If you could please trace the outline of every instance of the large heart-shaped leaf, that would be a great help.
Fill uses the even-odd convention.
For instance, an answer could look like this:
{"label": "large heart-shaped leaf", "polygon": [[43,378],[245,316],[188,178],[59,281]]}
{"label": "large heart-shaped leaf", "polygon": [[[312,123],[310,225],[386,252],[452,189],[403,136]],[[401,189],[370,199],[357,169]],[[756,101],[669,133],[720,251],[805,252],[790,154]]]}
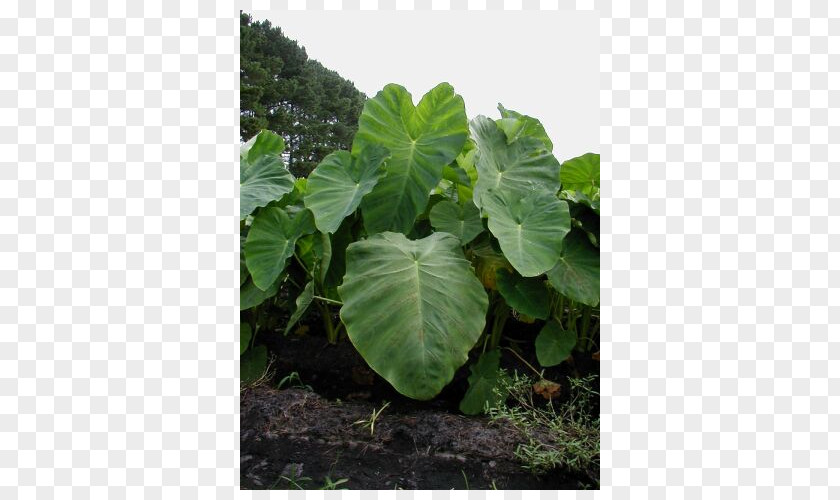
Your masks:
{"label": "large heart-shaped leaf", "polygon": [[458,238],[447,233],[435,233],[421,240],[411,241],[400,233],[385,232],[352,244],[347,248],[347,270],[343,283],[338,289],[343,304],[340,315],[351,341],[373,370],[389,381],[398,392],[415,399],[428,400],[438,394],[452,379],[456,370],[466,362],[468,352],[476,343],[484,327],[488,301],[487,295],[465,259]]}
{"label": "large heart-shaped leaf", "polygon": [[498,269],[496,283],[500,293],[510,307],[528,316],[539,319],[544,319],[548,317],[550,307],[549,296],[543,280],[535,278],[525,278],[512,273],[505,269]]}
{"label": "large heart-shaped leaf", "polygon": [[560,257],[562,241],[570,229],[570,218],[568,204],[551,193],[543,191],[534,191],[521,198],[517,192],[503,191],[490,191],[485,197],[485,210],[488,215],[488,227],[497,239],[504,254],[511,264],[522,276],[528,277],[537,276],[553,268]]}
{"label": "large heart-shaped leaf", "polygon": [[313,212],[316,225],[321,232],[334,234],[345,217],[356,210],[364,196],[372,190],[385,170],[380,168],[389,151],[378,145],[369,145],[361,150],[358,156],[351,156],[350,152],[340,151],[328,155],[309,176],[307,186],[307,193],[304,199],[306,207]]}
{"label": "large heart-shaped leaf", "polygon": [[600,255],[598,249],[592,246],[584,232],[576,229],[569,234],[563,241],[561,256],[558,262],[547,274],[550,284],[559,292],[574,301],[595,307],[600,303]]}
{"label": "large heart-shaped leaf", "polygon": [[483,412],[485,408],[485,404],[489,402],[492,407],[498,404],[501,398],[494,393],[494,388],[500,383],[500,352],[497,348],[483,354],[475,364],[470,367],[469,387],[459,406],[460,411],[468,415],[476,415]]}
{"label": "large heart-shaped leaf", "polygon": [[285,141],[280,135],[268,130],[262,130],[248,141],[240,147],[240,160],[253,164],[256,160],[262,156],[268,155],[279,156],[284,151],[285,145]]}
{"label": "large heart-shaped leaf", "polygon": [[467,121],[463,100],[448,83],[442,83],[423,96],[416,108],[409,93],[401,85],[389,84],[373,98],[365,103],[353,145],[353,152],[357,153],[367,146],[381,144],[390,150],[391,157],[386,166],[386,173],[373,190],[361,203],[366,231],[370,234],[386,231],[409,232],[417,216],[424,211],[431,191],[441,181],[443,167],[451,162],[461,151],[468,134]]}
{"label": "large heart-shaped leaf", "polygon": [[306,209],[299,211],[291,218],[283,208],[271,207],[260,212],[254,220],[245,242],[246,263],[255,285],[262,290],[267,290],[286,267],[286,261],[294,252],[296,242],[299,237],[313,231],[315,227],[311,212]]}
{"label": "large heart-shaped leaf", "polygon": [[437,203],[430,211],[429,218],[432,226],[438,231],[451,233],[460,239],[463,246],[471,241],[484,230],[479,211],[475,205],[469,200],[462,205],[449,200],[445,200]]}
{"label": "large heart-shaped leaf", "polygon": [[551,321],[544,326],[535,340],[535,348],[538,361],[541,366],[548,367],[559,364],[569,357],[576,344],[577,340],[576,334],[572,331],[564,330],[558,323]]}
{"label": "large heart-shaped leaf", "polygon": [[241,176],[240,181],[240,219],[244,218],[257,208],[262,207],[275,200],[279,200],[284,195],[292,191],[294,187],[294,178],[284,165],[279,156],[268,155],[259,157],[254,164],[242,161],[240,165]]}
{"label": "large heart-shaped leaf", "polygon": [[543,190],[555,193],[560,189],[560,164],[552,154],[546,150],[544,144],[536,137],[526,136],[508,144],[505,134],[492,119],[479,115],[470,124],[471,130],[479,151],[476,166],[478,177],[474,187],[474,202],[480,208],[484,208],[482,199],[489,190],[507,191],[516,196],[523,196],[534,190]]}
{"label": "large heart-shaped leaf", "polygon": [[507,109],[500,102],[497,107],[501,114],[502,118],[497,121],[498,126],[504,131],[509,144],[522,137],[533,137],[539,139],[550,153],[553,149],[553,144],[540,121],[535,118]]}

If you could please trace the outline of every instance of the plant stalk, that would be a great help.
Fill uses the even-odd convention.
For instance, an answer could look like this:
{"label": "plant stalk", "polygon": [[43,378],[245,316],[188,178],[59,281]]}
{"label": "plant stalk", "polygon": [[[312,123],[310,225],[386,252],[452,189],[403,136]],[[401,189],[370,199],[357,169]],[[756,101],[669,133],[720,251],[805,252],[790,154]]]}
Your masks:
{"label": "plant stalk", "polygon": [[498,347],[505,325],[510,315],[510,309],[504,301],[501,300],[497,302],[494,313],[494,320],[491,332],[490,343],[490,350],[494,349]]}
{"label": "plant stalk", "polygon": [[331,344],[336,344],[338,339],[338,333],[332,320],[331,312],[328,306],[321,302],[316,302],[322,317],[323,322],[327,335],[328,342]]}
{"label": "plant stalk", "polygon": [[588,341],[587,343],[592,314],[592,308],[589,306],[584,306],[582,312],[582,323],[581,330],[578,335],[578,341],[576,347],[579,352],[584,352],[588,350]]}

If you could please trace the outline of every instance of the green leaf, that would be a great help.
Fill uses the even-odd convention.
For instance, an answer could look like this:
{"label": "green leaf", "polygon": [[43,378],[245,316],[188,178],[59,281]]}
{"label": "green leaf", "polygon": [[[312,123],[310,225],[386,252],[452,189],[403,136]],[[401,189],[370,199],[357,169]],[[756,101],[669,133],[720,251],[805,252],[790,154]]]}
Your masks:
{"label": "green leaf", "polygon": [[594,307],[600,303],[600,255],[598,249],[592,246],[584,232],[579,230],[573,230],[563,241],[561,256],[558,262],[547,274],[550,284],[560,293],[574,301]]}
{"label": "green leaf", "polygon": [[286,276],[282,275],[275,280],[275,281],[268,289],[264,291],[256,287],[250,277],[246,281],[244,285],[240,287],[240,310],[245,310],[259,305],[266,300],[276,295]]}
{"label": "green leaf", "polygon": [[300,237],[297,242],[297,255],[306,267],[306,271],[312,276],[317,278],[321,284],[324,282],[331,261],[332,253],[330,235],[326,233],[314,232],[316,233]]}
{"label": "green leaf", "polygon": [[553,149],[553,144],[540,121],[535,118],[521,114],[515,111],[506,109],[500,102],[497,107],[501,114],[502,118],[497,120],[497,124],[505,133],[509,144],[522,137],[533,137],[540,140],[550,153]]}
{"label": "green leaf", "polygon": [[326,289],[334,288],[340,284],[344,276],[346,267],[346,249],[355,240],[353,231],[353,227],[356,222],[352,217],[347,217],[336,232],[330,236],[331,256],[329,266],[323,278],[323,284]]}
{"label": "green leaf", "polygon": [[443,172],[443,178],[451,182],[456,185],[460,185],[469,187],[472,183],[466,171],[456,163],[454,163],[444,167]]}
{"label": "green leaf", "polygon": [[600,154],[588,153],[566,161],[561,165],[560,176],[564,190],[576,191],[580,191],[588,197],[586,198],[592,198],[595,193],[599,193],[600,185]]}
{"label": "green leaf", "polygon": [[513,271],[511,264],[500,251],[495,248],[492,242],[492,236],[488,233],[484,233],[471,245],[470,254],[470,258],[474,266],[476,275],[486,289],[497,290],[497,272],[502,268]]}
{"label": "green leaf", "polygon": [[567,200],[573,203],[588,207],[593,212],[598,215],[600,215],[599,207],[600,199],[599,189],[598,188],[592,197],[580,191],[576,191],[564,190],[560,192],[561,199]]}
{"label": "green leaf", "polygon": [[498,290],[509,306],[519,312],[531,317],[544,320],[548,317],[550,308],[549,295],[542,279],[521,277],[504,269],[498,269],[497,273],[496,282]]}
{"label": "green leaf", "polygon": [[391,157],[386,166],[386,174],[361,203],[366,231],[370,234],[386,231],[409,232],[417,216],[424,211],[431,191],[441,180],[444,166],[449,164],[461,151],[468,134],[467,121],[463,100],[448,83],[442,83],[427,93],[415,108],[410,94],[401,85],[389,84],[373,98],[365,103],[353,145],[353,152],[357,153],[369,145],[379,144],[391,150]]}
{"label": "green leaf", "polygon": [[262,207],[273,201],[278,200],[294,189],[294,178],[285,167],[281,159],[273,156],[262,156],[253,164],[242,162],[240,167],[241,171],[240,188],[240,219],[244,218],[257,208]]}
{"label": "green leaf", "polygon": [[[475,161],[478,151],[473,140],[468,138],[461,153],[456,157],[455,161],[458,168],[466,174],[467,179],[462,179],[456,170],[456,174],[460,180],[456,185],[459,203],[464,204],[467,200],[472,200],[474,195],[473,189],[478,176],[475,165]],[[446,175],[446,169],[443,174]]]}
{"label": "green leaf", "polygon": [[561,363],[570,356],[576,344],[577,340],[576,334],[571,331],[563,330],[558,323],[551,321],[544,326],[538,335],[535,341],[535,347],[538,361],[542,367],[550,367]]}
{"label": "green leaf", "polygon": [[432,226],[438,231],[447,232],[453,234],[461,240],[462,245],[465,245],[471,241],[484,230],[479,211],[475,205],[470,201],[462,205],[449,200],[445,200],[437,203],[430,211],[429,218]]}
{"label": "green leaf", "polygon": [[411,241],[400,233],[385,232],[352,244],[347,248],[347,272],[338,291],[343,302],[340,315],[351,341],[373,370],[382,376],[399,392],[414,399],[427,400],[438,394],[452,379],[456,370],[466,362],[469,350],[475,345],[484,328],[488,301],[487,295],[464,256],[458,238],[447,233],[435,233],[421,240]]}
{"label": "green leaf", "polygon": [[247,266],[245,260],[244,245],[245,237],[240,235],[240,287],[244,285],[250,275],[248,271]]}
{"label": "green leaf", "polygon": [[245,242],[246,263],[255,285],[262,290],[267,289],[286,268],[286,261],[294,252],[296,242],[299,237],[314,230],[314,223],[311,212],[307,210],[300,210],[292,219],[283,208],[272,207],[261,211],[254,220]]}
{"label": "green leaf", "polygon": [[483,209],[483,198],[489,190],[507,191],[516,196],[524,196],[533,190],[544,190],[555,194],[560,188],[560,164],[550,152],[546,151],[542,142],[534,137],[522,137],[511,144],[507,144],[506,137],[493,120],[483,116],[478,116],[472,121],[470,126],[479,151],[476,167],[478,175],[473,196],[476,206]]}
{"label": "green leaf", "polygon": [[241,357],[240,366],[240,378],[242,384],[248,384],[260,379],[266,371],[268,355],[266,346],[260,345],[251,349]]}
{"label": "green leaf", "polygon": [[253,164],[262,156],[270,155],[279,157],[285,149],[285,143],[283,138],[274,132],[267,130],[262,130],[248,141],[240,147],[240,160]]}
{"label": "green leaf", "polygon": [[250,343],[252,337],[252,333],[251,328],[249,324],[245,323],[240,325],[240,356],[247,350]]}
{"label": "green leaf", "polygon": [[308,281],[302,292],[295,301],[296,307],[295,311],[292,313],[284,331],[284,335],[287,335],[291,329],[303,316],[306,312],[312,301],[314,296],[314,281]]}
{"label": "green leaf", "polygon": [[535,191],[523,197],[516,193],[508,191],[499,192],[491,191],[485,198],[485,210],[488,215],[488,226],[493,235],[497,238],[504,255],[521,275],[527,277],[537,276],[551,269],[560,258],[562,241],[570,229],[570,217],[567,203],[558,199],[554,194],[542,191]]}
{"label": "green leaf", "polygon": [[493,392],[500,379],[500,351],[496,349],[483,353],[478,361],[470,367],[469,387],[459,406],[460,411],[468,415],[476,415],[484,412],[486,402],[494,406],[499,403],[499,397]]}
{"label": "green leaf", "polygon": [[334,233],[338,228],[345,217],[355,211],[365,195],[371,192],[384,172],[381,165],[388,155],[388,150],[378,145],[371,145],[364,148],[358,156],[351,156],[350,152],[340,151],[328,155],[315,169],[310,175],[304,200],[307,207],[313,212],[316,226],[324,233]]}

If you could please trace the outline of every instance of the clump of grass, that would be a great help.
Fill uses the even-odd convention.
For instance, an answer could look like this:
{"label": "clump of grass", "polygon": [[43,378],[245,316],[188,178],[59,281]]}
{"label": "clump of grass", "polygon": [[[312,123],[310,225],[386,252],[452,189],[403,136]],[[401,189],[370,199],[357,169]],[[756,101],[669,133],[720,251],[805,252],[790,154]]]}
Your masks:
{"label": "clump of grass", "polygon": [[390,404],[390,402],[386,402],[379,410],[373,410],[371,417],[361,420],[355,422],[352,424],[364,427],[369,427],[371,436],[375,435],[374,434],[375,426],[376,421],[380,415]]}
{"label": "clump of grass", "polygon": [[535,401],[533,387],[536,379],[516,372],[511,375],[506,372],[500,378],[501,384],[495,389],[501,403],[486,409],[492,421],[506,420],[519,430],[527,441],[519,444],[515,452],[525,468],[536,475],[544,474],[557,468],[576,474],[583,474],[597,483],[599,473],[600,437],[599,418],[591,416],[595,399],[599,397],[596,387],[597,378],[593,375],[582,378],[570,378],[569,393],[563,402],[547,401]]}

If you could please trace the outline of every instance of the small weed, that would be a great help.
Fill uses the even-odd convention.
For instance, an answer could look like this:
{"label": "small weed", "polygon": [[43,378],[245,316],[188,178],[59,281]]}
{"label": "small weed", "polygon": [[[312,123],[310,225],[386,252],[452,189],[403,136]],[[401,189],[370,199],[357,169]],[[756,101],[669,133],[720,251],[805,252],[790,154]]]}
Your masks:
{"label": "small weed", "polygon": [[333,481],[329,475],[324,479],[325,483],[319,490],[338,490],[336,489],[342,490],[348,488],[336,488],[340,485],[348,482],[350,480],[347,478],[343,478]]}
{"label": "small weed", "polygon": [[463,469],[461,469],[461,472],[465,482],[465,489],[468,490],[470,489],[468,479]]}
{"label": "small weed", "polygon": [[369,427],[371,436],[373,436],[375,428],[375,423],[381,413],[388,407],[390,403],[386,402],[379,410],[374,410],[370,418],[354,422],[354,425],[358,425],[362,427]]}
{"label": "small weed", "polygon": [[298,464],[291,464],[289,475],[281,475],[270,488],[274,490],[281,480],[286,480],[288,484],[286,489],[292,489],[305,490],[305,483],[309,483],[313,480],[309,477],[301,476],[297,475],[303,470],[298,470]]}
{"label": "small weed", "polygon": [[294,387],[306,389],[310,391],[314,390],[310,387],[312,386],[304,384],[297,371],[293,371],[288,375],[282,378],[279,382],[277,386],[278,389],[282,389],[287,383],[289,387]]}

